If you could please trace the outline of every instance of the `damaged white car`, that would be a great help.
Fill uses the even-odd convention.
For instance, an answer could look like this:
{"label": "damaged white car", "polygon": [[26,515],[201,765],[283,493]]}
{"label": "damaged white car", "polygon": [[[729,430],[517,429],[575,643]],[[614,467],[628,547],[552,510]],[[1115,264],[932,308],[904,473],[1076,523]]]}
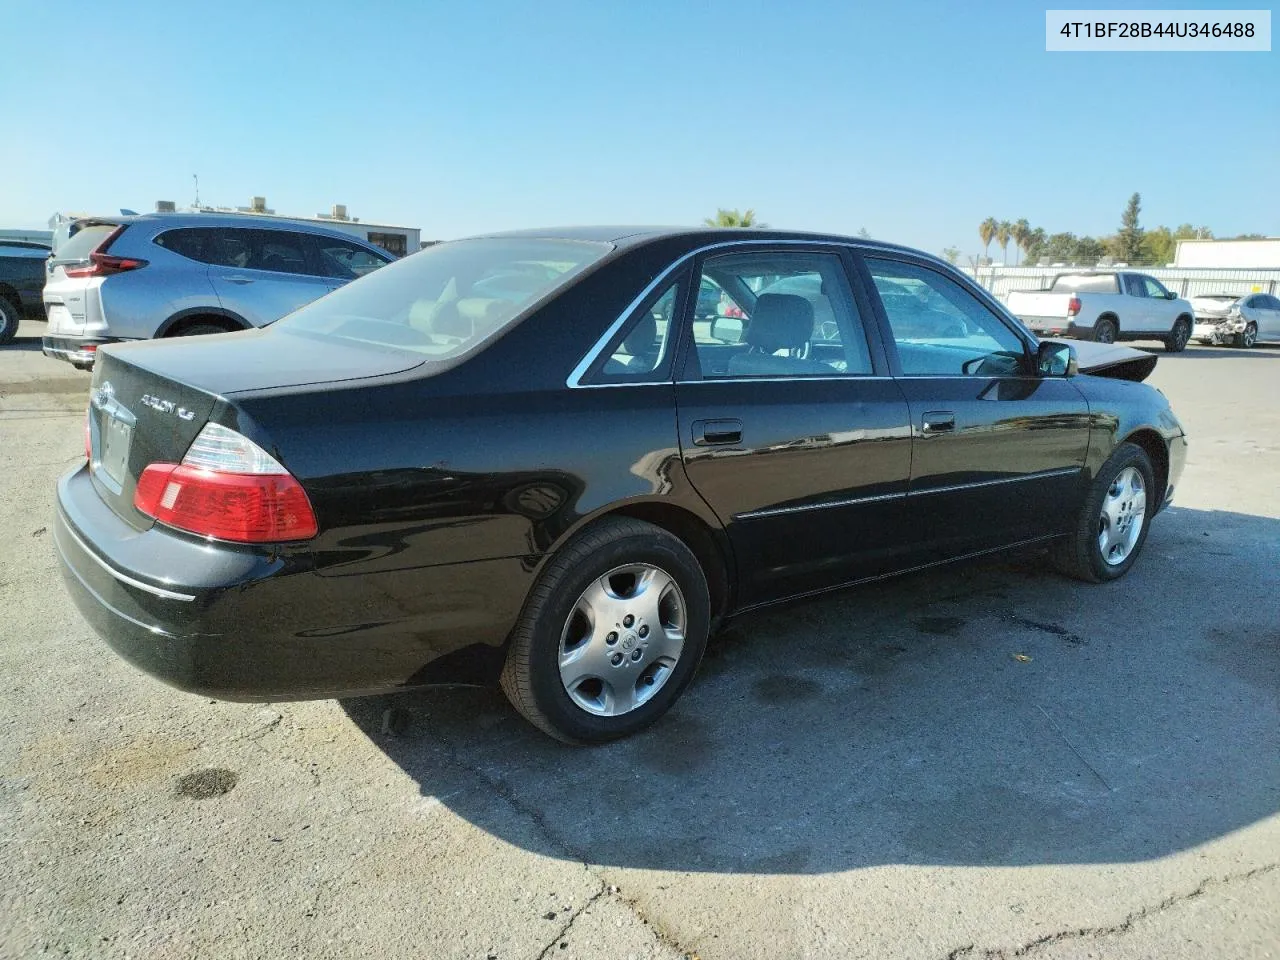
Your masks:
{"label": "damaged white car", "polygon": [[1220,293],[1193,297],[1190,301],[1195,313],[1195,322],[1191,338],[1203,344],[1228,344],[1248,349],[1260,341],[1280,341],[1280,298],[1262,293],[1245,294]]}

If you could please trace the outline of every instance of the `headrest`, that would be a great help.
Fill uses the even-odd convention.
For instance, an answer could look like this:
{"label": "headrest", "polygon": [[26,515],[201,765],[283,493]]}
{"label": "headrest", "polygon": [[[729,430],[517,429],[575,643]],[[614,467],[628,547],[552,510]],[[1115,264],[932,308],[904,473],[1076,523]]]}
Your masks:
{"label": "headrest", "polygon": [[767,353],[773,353],[780,349],[798,349],[808,341],[813,329],[813,308],[810,301],[800,295],[766,293],[759,296],[745,334],[745,342]]}
{"label": "headrest", "polygon": [[657,336],[657,327],[656,320],[650,312],[645,312],[632,329],[624,338],[622,343],[628,354],[632,356],[648,356],[654,353]]}

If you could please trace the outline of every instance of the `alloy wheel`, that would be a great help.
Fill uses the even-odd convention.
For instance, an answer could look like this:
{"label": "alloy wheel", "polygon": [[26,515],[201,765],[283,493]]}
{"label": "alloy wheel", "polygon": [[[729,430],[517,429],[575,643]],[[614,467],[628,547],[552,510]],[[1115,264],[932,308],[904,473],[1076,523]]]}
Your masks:
{"label": "alloy wheel", "polygon": [[1141,472],[1132,465],[1120,471],[1114,479],[1103,500],[1099,521],[1098,545],[1104,562],[1111,566],[1119,566],[1130,556],[1140,537],[1143,529],[1147,501],[1145,483]]}
{"label": "alloy wheel", "polygon": [[596,716],[620,716],[641,707],[670,679],[683,650],[688,620],[686,599],[674,578],[660,568],[646,562],[617,567],[591,583],[578,598],[562,630],[558,659],[561,682],[574,704]]}

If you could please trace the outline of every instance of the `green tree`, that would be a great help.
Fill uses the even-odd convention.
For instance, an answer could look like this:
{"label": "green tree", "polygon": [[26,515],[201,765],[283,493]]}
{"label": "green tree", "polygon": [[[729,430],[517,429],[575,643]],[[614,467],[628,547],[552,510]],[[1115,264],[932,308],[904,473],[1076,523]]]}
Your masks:
{"label": "green tree", "polygon": [[1047,235],[1043,228],[1038,227],[1029,230],[1023,243],[1024,261],[1030,264],[1037,262],[1044,256],[1044,251],[1047,241]]}
{"label": "green tree", "polygon": [[1086,235],[1078,240],[1072,255],[1072,260],[1079,265],[1093,265],[1108,254],[1105,242]]}
{"label": "green tree", "polygon": [[1176,249],[1176,239],[1174,233],[1163,225],[1144,231],[1141,260],[1152,265],[1161,265],[1172,262]]}
{"label": "green tree", "polygon": [[995,237],[998,229],[998,223],[994,217],[988,217],[979,225],[979,235],[983,244],[984,252],[984,258],[989,260],[988,251],[990,244]]}
{"label": "green tree", "polygon": [[1028,221],[1024,218],[1013,223],[1010,232],[1015,245],[1015,265],[1020,262],[1021,254],[1025,251],[1027,242],[1032,232]]}
{"label": "green tree", "polygon": [[942,256],[952,265],[956,264],[961,252],[956,246],[947,246],[941,252]]}
{"label": "green tree", "polygon": [[872,236],[865,226],[861,226],[857,233],[857,236],[862,239],[866,239],[867,240],[872,239]]}
{"label": "green tree", "polygon": [[1042,257],[1052,262],[1070,262],[1074,257],[1078,239],[1073,233],[1063,232],[1048,236],[1043,244]]}
{"label": "green tree", "polygon": [[1007,266],[1007,250],[1012,234],[1012,225],[1008,220],[998,222],[997,226],[995,240],[1002,249],[1003,255],[1003,263]]}
{"label": "green tree", "polygon": [[1112,254],[1118,258],[1127,262],[1138,262],[1143,256],[1143,231],[1139,223],[1141,204],[1140,194],[1135,192],[1130,198],[1122,215],[1121,227],[1113,239]]}
{"label": "green tree", "polygon": [[703,221],[706,226],[726,228],[765,228],[767,224],[757,221],[755,212],[752,208],[741,213],[735,208],[731,210],[718,207],[715,218],[707,218]]}

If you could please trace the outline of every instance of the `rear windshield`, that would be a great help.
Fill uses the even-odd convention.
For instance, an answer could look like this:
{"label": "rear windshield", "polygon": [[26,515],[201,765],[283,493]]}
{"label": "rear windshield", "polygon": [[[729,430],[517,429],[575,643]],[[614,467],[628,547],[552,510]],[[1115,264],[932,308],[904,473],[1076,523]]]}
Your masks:
{"label": "rear windshield", "polygon": [[90,224],[82,227],[58,247],[56,253],[56,261],[86,261],[91,253],[112,233],[118,228],[118,224]]}
{"label": "rear windshield", "polygon": [[280,329],[317,334],[336,339],[394,347],[439,360],[448,360],[470,350],[501,331],[528,305],[565,283],[612,250],[610,244],[530,238],[489,238],[441,243],[386,266],[327,295],[276,322]]}
{"label": "rear windshield", "polygon": [[1062,292],[1077,293],[1081,292],[1100,293],[1118,293],[1117,277],[1113,274],[1106,275],[1065,275],[1055,278],[1050,292]]}

